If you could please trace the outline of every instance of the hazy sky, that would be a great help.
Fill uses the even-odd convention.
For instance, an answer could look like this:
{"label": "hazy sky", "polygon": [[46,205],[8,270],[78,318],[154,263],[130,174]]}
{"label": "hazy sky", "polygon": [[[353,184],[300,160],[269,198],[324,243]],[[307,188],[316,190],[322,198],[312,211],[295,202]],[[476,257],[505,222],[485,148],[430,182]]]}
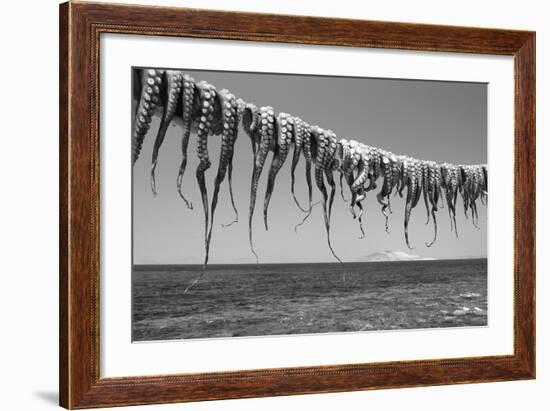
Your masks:
{"label": "hazy sky", "polygon": [[[421,159],[466,164],[487,163],[487,84],[404,80],[201,71],[185,70],[197,80],[207,80],[219,89],[226,88],[245,100],[299,116],[309,123],[332,129],[339,138],[353,139],[400,154],[405,154]],[[181,123],[170,127],[160,153],[157,171],[157,198],[152,196],[149,177],[152,148],[160,119],[155,115],[150,131],[146,137],[141,155],[133,170],[133,235],[134,263],[201,263],[204,257],[203,214],[195,172],[198,161],[196,155],[196,135],[191,136],[188,153],[189,157],[184,183],[184,191],[195,207],[192,211],[187,209],[176,191],[176,179],[181,159]],[[425,257],[444,258],[486,256],[486,206],[479,207],[480,230],[464,217],[461,197],[457,204],[458,240],[450,230],[450,223],[446,207],[437,213],[439,229],[438,240],[430,249],[423,244],[433,236],[433,224],[426,225],[426,212],[422,199],[413,211],[409,228],[409,236],[413,251],[406,247],[403,230],[404,198],[392,197],[393,212],[390,216],[390,234],[385,233],[383,216],[376,198],[376,192],[369,192],[364,204],[366,237],[359,240],[359,227],[337,192],[332,217],[332,244],[337,254],[345,261],[353,261],[379,250],[403,251]],[[317,206],[307,223],[295,235],[294,226],[304,217],[290,195],[290,166],[291,152],[278,176],[270,205],[269,217],[270,229],[266,232],[263,225],[263,201],[271,156],[266,163],[260,182],[254,222],[255,247],[261,262],[313,262],[334,261],[327,245],[321,205]],[[211,245],[210,259],[211,263],[251,263],[255,261],[248,244],[248,211],[252,161],[250,140],[241,128],[235,147],[233,179],[235,196],[240,218],[239,223],[227,228],[219,226],[233,219],[226,179],[221,188]],[[212,166],[207,175],[210,202],[219,158],[220,136],[210,136],[209,149]],[[303,205],[307,202],[303,157],[297,169],[297,194]],[[314,199],[320,199],[320,194],[314,184]]]}

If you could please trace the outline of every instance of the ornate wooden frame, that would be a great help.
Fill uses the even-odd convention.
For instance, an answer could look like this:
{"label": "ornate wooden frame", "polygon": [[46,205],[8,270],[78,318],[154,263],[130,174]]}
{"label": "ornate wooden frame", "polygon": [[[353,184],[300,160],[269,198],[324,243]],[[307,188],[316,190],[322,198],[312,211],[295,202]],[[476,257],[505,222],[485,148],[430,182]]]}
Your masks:
{"label": "ornate wooden frame", "polygon": [[[535,32],[291,16],[138,6],[70,2],[60,5],[60,350],[60,405],[69,408],[82,408],[329,392],[526,379],[535,378]],[[99,104],[99,61],[100,33],[108,33],[266,41],[343,46],[507,55],[515,59],[515,238],[514,355],[501,356],[293,368],[118,378],[100,378],[99,367]]]}

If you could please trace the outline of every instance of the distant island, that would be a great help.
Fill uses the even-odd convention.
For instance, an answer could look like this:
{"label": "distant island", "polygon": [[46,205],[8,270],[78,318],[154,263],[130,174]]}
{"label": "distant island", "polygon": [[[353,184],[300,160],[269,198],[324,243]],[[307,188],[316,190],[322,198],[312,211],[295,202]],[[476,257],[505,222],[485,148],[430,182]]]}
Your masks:
{"label": "distant island", "polygon": [[422,257],[418,255],[411,254],[401,251],[392,251],[386,250],[384,251],[378,251],[357,259],[357,262],[376,262],[399,261],[403,261],[436,260],[435,258],[427,257]]}

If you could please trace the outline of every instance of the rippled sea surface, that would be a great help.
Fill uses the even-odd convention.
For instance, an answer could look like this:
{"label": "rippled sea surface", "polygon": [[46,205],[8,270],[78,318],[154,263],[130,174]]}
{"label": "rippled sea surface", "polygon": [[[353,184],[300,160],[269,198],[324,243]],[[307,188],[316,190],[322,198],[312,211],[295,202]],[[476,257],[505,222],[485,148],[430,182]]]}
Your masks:
{"label": "rippled sea surface", "polygon": [[133,341],[244,336],[250,336],[430,328],[439,327],[487,326],[487,259],[455,260],[349,263],[344,266],[330,263],[314,264],[266,264],[259,267],[255,265],[213,265],[202,279],[184,295],[184,290],[200,273],[201,266],[179,265],[133,266]]}

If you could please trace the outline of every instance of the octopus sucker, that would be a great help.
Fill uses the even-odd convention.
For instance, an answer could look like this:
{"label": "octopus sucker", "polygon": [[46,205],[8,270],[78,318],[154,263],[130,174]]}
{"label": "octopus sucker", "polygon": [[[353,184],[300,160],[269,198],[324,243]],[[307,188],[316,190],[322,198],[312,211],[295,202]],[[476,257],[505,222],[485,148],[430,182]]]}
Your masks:
{"label": "octopus sucker", "polygon": [[210,208],[210,226],[208,236],[207,244],[210,244],[214,222],[215,212],[217,205],[220,186],[224,180],[230,163],[232,159],[234,143],[237,137],[238,127],[237,103],[234,95],[224,88],[218,94],[221,113],[221,122],[222,126],[221,133],[221,147],[218,171],[216,177],[214,191]]}
{"label": "octopus sucker", "polygon": [[258,184],[269,151],[273,149],[275,129],[275,120],[273,108],[269,106],[265,107],[261,107],[259,114],[258,121],[254,121],[251,126],[257,127],[259,131],[259,143],[253,142],[253,150],[255,153],[254,166],[252,176],[250,194],[249,219],[249,242],[251,250],[256,258],[256,262],[258,262],[258,256],[254,248],[252,230],[253,217],[256,200]]}
{"label": "octopus sucker", "polygon": [[183,193],[182,184],[183,186],[183,179],[187,164],[188,154],[187,156],[188,145],[192,127],[194,104],[196,97],[196,86],[193,78],[186,74],[183,77],[181,99],[181,106],[183,125],[183,131],[181,139],[181,146],[182,158],[177,177],[177,191],[189,210],[194,208],[191,202],[187,200]]}
{"label": "octopus sucker", "polygon": [[204,215],[204,230],[205,252],[204,267],[207,267],[209,256],[209,243],[208,239],[209,221],[209,211],[208,196],[205,179],[205,172],[210,168],[211,164],[208,153],[208,147],[207,143],[208,137],[212,130],[212,123],[214,119],[214,107],[216,92],[214,86],[205,82],[201,82],[197,85],[199,90],[201,110],[198,126],[197,141],[197,155],[199,159],[199,164],[196,170],[196,177],[200,191]]}
{"label": "octopus sucker", "polygon": [[164,141],[167,130],[173,118],[180,99],[182,87],[183,79],[182,73],[178,71],[166,70],[163,75],[162,87],[164,92],[161,92],[161,101],[164,107],[161,121],[154,144],[152,156],[151,175],[151,187],[154,197],[157,193],[156,188],[155,172],[157,164],[159,150]]}
{"label": "octopus sucker", "polygon": [[276,177],[287,158],[295,126],[293,117],[286,113],[280,113],[276,119],[277,144],[275,146],[272,162],[269,173],[267,185],[264,202],[264,208],[263,212],[265,229],[268,230],[268,210],[271,197],[273,193]]}
{"label": "octopus sucker", "polygon": [[150,127],[151,119],[155,109],[158,105],[160,101],[160,89],[162,82],[163,70],[147,69],[149,70],[142,70],[141,77],[141,93],[138,104],[133,123],[132,150],[132,164],[135,164],[139,157],[144,139]]}

